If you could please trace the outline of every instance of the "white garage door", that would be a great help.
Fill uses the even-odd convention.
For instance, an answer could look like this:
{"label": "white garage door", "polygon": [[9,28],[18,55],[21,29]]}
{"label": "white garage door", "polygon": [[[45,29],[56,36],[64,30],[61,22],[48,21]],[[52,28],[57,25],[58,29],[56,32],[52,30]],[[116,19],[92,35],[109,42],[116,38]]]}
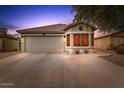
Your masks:
{"label": "white garage door", "polygon": [[25,41],[26,39],[25,51],[28,52],[60,52],[64,51],[64,41],[63,36],[58,36],[60,37],[26,37]]}

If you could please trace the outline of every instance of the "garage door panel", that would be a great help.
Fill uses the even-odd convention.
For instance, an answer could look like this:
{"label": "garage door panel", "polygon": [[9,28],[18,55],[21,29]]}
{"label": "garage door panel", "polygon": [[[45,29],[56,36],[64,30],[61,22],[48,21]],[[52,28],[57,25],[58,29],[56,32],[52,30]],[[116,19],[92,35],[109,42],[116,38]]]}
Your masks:
{"label": "garage door panel", "polygon": [[60,52],[64,50],[64,43],[62,35],[61,37],[26,37],[26,51],[29,52]]}

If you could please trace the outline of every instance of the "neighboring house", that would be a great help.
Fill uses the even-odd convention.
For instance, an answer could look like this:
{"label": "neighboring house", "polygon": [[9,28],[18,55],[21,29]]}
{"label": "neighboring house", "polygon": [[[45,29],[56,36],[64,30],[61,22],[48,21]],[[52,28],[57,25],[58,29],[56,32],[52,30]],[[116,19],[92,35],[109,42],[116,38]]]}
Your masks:
{"label": "neighboring house", "polygon": [[19,42],[19,38],[17,38],[10,34],[7,34],[5,40],[5,46],[4,44],[5,48],[5,51],[11,51],[9,52],[15,51],[19,51],[19,46],[20,48]]}
{"label": "neighboring house", "polygon": [[19,47],[20,46],[19,43],[20,42],[19,38],[16,38],[12,35],[8,34],[4,37],[6,38],[0,37],[0,51],[9,52],[15,51],[19,51],[20,50]]}
{"label": "neighboring house", "polygon": [[17,30],[18,33],[21,33],[22,38],[21,41],[21,50],[27,52],[60,52],[72,49],[81,50],[85,48],[93,48],[93,31],[96,30],[92,27],[86,24],[82,23],[73,23],[75,24],[68,25],[62,24],[58,24],[45,26],[34,28],[25,29],[21,30]]}
{"label": "neighboring house", "polygon": [[99,32],[98,29],[95,33],[94,44],[94,48],[101,49],[113,49],[117,47],[118,45],[123,44],[124,44],[124,31],[123,30],[119,31],[111,32],[107,32],[103,33],[105,32]]}
{"label": "neighboring house", "polygon": [[[2,52],[6,52],[19,51],[19,46],[20,46],[19,42],[20,42],[19,38],[15,37],[16,36],[9,34],[5,34],[3,37],[3,34],[0,34],[0,51]],[[1,31],[1,27],[0,29]]]}

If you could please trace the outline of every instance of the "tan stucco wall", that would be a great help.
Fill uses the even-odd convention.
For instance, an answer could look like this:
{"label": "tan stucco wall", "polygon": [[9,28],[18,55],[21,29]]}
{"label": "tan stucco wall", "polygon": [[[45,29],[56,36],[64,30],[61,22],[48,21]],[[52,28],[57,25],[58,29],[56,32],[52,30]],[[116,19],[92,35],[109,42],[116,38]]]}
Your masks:
{"label": "tan stucco wall", "polygon": [[120,43],[120,38],[113,37],[111,40],[111,42],[114,46],[115,47],[119,45]]}
{"label": "tan stucco wall", "polygon": [[122,38],[120,38],[120,44],[124,44],[124,37]]}
{"label": "tan stucco wall", "polygon": [[6,38],[5,41],[5,51],[13,51],[17,50],[18,52],[19,48],[19,40],[15,40]]}
{"label": "tan stucco wall", "polygon": [[2,38],[0,38],[0,51],[2,51]]}
{"label": "tan stucco wall", "polygon": [[114,44],[115,47],[121,44],[124,44],[124,38],[118,37],[114,37],[111,39],[111,43]]}
{"label": "tan stucco wall", "polygon": [[105,49],[113,49],[111,48],[116,47],[121,44],[124,44],[124,38],[116,37],[111,37],[110,36],[106,37],[97,39],[94,40],[94,48]]}
{"label": "tan stucco wall", "polygon": [[102,38],[96,39],[94,41],[94,48],[103,49],[110,49],[111,39],[111,37],[106,37]]}
{"label": "tan stucco wall", "polygon": [[4,38],[4,50],[3,47],[3,38],[0,38],[0,51],[4,51],[3,50],[6,52],[14,51],[15,50],[19,50],[19,40],[10,39],[6,38]]}

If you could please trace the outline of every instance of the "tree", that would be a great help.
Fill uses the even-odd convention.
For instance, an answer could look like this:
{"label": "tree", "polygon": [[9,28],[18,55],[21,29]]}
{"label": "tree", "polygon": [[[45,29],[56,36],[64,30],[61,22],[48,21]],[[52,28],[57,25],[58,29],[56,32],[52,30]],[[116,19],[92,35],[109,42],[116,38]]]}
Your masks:
{"label": "tree", "polygon": [[7,32],[7,28],[5,28],[1,27],[0,30],[0,36],[1,34],[4,38],[5,36],[6,35],[8,31]]}
{"label": "tree", "polygon": [[103,5],[81,5],[83,6],[75,5],[77,6],[73,6],[73,10],[75,14],[74,21],[78,22],[83,21],[81,22],[87,23],[91,25],[93,25],[102,30],[106,31],[110,31],[114,30],[123,29],[124,27],[124,6],[116,6],[112,5],[114,6],[110,5],[112,6],[105,5],[107,6]]}

